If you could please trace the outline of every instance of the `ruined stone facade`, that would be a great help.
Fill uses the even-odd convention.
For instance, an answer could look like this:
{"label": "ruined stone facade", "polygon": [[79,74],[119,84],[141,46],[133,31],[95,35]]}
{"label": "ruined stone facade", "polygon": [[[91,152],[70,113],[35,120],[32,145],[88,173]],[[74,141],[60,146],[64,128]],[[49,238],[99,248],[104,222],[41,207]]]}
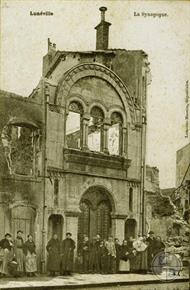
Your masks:
{"label": "ruined stone facade", "polygon": [[[29,231],[35,236],[40,264],[43,268],[46,256],[45,251],[45,246],[53,232],[57,232],[60,238],[64,237],[66,232],[72,232],[74,240],[78,243],[85,233],[91,238],[98,233],[103,239],[111,235],[118,237],[121,241],[125,238],[142,233],[143,225],[143,184],[145,152],[146,122],[146,95],[149,82],[149,70],[147,56],[143,51],[128,51],[124,49],[109,49],[90,51],[57,51],[55,45],[48,41],[48,52],[43,59],[43,70],[42,79],[25,102],[35,115],[39,112],[38,120],[28,119],[28,113],[25,117],[20,116],[20,121],[10,123],[14,115],[19,117],[19,112],[4,112],[6,117],[1,128],[1,151],[6,169],[1,177],[1,220],[5,222],[1,232],[1,237],[6,230],[14,233],[21,228],[27,235]],[[96,29],[98,34],[107,33],[105,39],[108,40],[109,24],[106,31],[102,27],[105,23],[104,15]],[[104,37],[97,35],[98,41],[104,41]],[[9,103],[15,98],[10,97]]]}
{"label": "ruined stone facade", "polygon": [[188,144],[177,151],[176,156],[176,187],[177,189],[174,196],[175,201],[183,214],[186,221],[190,224],[190,143],[188,143]]}

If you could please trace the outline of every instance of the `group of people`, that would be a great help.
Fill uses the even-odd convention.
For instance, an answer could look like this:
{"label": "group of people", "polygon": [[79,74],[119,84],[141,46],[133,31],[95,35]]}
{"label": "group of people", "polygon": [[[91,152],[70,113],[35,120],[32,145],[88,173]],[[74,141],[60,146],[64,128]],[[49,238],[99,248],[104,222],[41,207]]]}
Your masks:
{"label": "group of people", "polygon": [[110,274],[122,272],[141,273],[146,273],[152,271],[151,267],[153,259],[157,253],[164,251],[165,247],[163,242],[160,237],[155,237],[154,232],[150,231],[148,236],[138,236],[137,240],[132,237],[131,236],[128,240],[124,240],[121,245],[118,239],[110,236],[107,240],[101,240],[100,235],[96,235],[92,240],[89,240],[87,236],[84,236],[83,240],[79,246],[79,264],[81,264],[81,273],[95,273]]}
{"label": "group of people", "polygon": [[[0,242],[0,277],[12,276],[17,277],[21,277],[25,275],[29,277],[33,277],[36,276],[37,270],[37,261],[36,246],[33,240],[32,235],[28,235],[27,239],[24,243],[23,236],[23,231],[19,230],[15,239],[15,240],[12,239],[12,235],[8,233],[4,235],[6,236]],[[75,245],[75,241],[71,238],[72,234],[68,232],[65,239],[61,243],[58,239],[57,234],[54,234],[47,244],[46,248],[48,253],[47,268],[51,276],[55,276],[57,272],[58,273],[64,275],[70,275],[73,270],[74,253]]]}
{"label": "group of people", "polygon": [[13,242],[12,235],[9,233],[5,234],[5,238],[0,241],[0,277],[5,277],[9,275],[18,276],[22,276],[25,272],[27,276],[35,276],[37,271],[36,247],[33,239],[32,235],[29,234],[26,241],[24,243],[23,237],[23,233],[20,229],[19,231],[18,229],[16,238]]}
{"label": "group of people", "polygon": [[[84,235],[83,239],[79,242],[77,254],[77,271],[81,273],[93,273],[112,274],[121,272],[144,273],[151,272],[151,265],[153,259],[157,253],[164,251],[165,246],[160,237],[155,237],[154,232],[150,231],[148,236],[139,236],[135,239],[131,237],[120,244],[119,240],[111,236],[107,239],[101,239],[100,235],[96,235],[92,240],[89,240],[88,236]],[[36,247],[31,235],[29,235],[26,241],[23,240],[23,232],[19,230],[16,238],[13,242],[11,234],[7,233],[4,238],[0,242],[0,276],[3,277],[11,274],[15,276],[22,276],[25,274],[28,276],[35,276],[37,271]],[[71,275],[74,269],[74,258],[75,242],[72,238],[72,234],[68,232],[65,239],[59,242],[58,236],[55,232],[48,242],[46,248],[48,254],[47,257],[47,270],[50,276],[61,275]]]}

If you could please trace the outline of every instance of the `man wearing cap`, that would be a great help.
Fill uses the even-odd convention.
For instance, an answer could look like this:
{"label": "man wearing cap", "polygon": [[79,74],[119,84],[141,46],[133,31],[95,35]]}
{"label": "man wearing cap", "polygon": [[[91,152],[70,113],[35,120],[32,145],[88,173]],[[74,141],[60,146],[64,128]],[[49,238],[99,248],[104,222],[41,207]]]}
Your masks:
{"label": "man wearing cap", "polygon": [[14,242],[14,252],[18,266],[17,271],[19,276],[22,276],[24,272],[24,253],[23,251],[24,243],[22,235],[23,235],[23,231],[19,230],[17,232],[17,236]]}
{"label": "man wearing cap", "polygon": [[156,239],[154,235],[154,233],[155,232],[151,231],[150,230],[148,238],[146,240],[148,243],[148,249],[147,247],[148,253],[148,271],[151,272],[152,272],[152,268],[151,267],[153,258],[154,258],[155,253]]}
{"label": "man wearing cap", "polygon": [[71,275],[71,273],[73,270],[74,252],[75,247],[75,243],[73,239],[71,238],[72,236],[73,235],[69,232],[67,232],[66,235],[66,239],[63,240],[61,244],[61,274],[64,275]]}

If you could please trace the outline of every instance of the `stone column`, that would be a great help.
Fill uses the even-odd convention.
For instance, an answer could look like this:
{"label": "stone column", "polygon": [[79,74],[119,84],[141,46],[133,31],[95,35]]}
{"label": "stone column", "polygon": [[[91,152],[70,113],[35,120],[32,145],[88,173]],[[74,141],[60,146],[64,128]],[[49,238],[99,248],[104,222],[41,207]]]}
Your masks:
{"label": "stone column", "polygon": [[103,137],[102,135],[103,139],[102,146],[102,151],[107,154],[109,153],[108,146],[108,139],[109,135],[108,137],[108,132],[110,125],[110,120],[105,120],[104,124],[103,125],[103,135],[102,133]]}
{"label": "stone column", "polygon": [[81,127],[82,132],[81,147],[83,150],[88,150],[88,126],[90,117],[88,115],[84,115],[82,119],[82,127],[81,125],[82,129]]}
{"label": "stone column", "polygon": [[128,143],[128,131],[126,127],[123,127],[122,130],[122,142],[121,147],[122,153],[121,151],[122,155],[122,156],[127,157],[128,149],[127,151]]}
{"label": "stone column", "polygon": [[105,123],[103,126],[103,134],[102,138],[103,136],[103,140],[102,144],[103,146],[102,151],[107,154],[109,153],[108,146],[108,128],[109,128]]}
{"label": "stone column", "polygon": [[64,123],[64,148],[68,148],[67,142],[66,129],[67,123],[67,119],[69,114],[69,110],[66,110],[65,114]]}
{"label": "stone column", "polygon": [[116,214],[118,215],[112,215],[113,234],[114,237],[119,239],[121,243],[124,240],[125,236],[125,222],[127,215],[122,215]]}

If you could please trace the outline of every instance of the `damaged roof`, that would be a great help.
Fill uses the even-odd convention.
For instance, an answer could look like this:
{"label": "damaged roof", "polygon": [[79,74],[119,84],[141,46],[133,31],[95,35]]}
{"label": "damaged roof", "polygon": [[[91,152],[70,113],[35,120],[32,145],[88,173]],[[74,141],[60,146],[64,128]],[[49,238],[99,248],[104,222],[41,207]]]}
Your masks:
{"label": "damaged roof", "polygon": [[29,98],[25,97],[6,91],[0,90],[0,131],[7,124],[27,124],[28,126],[41,127],[42,122],[43,114],[42,112],[43,108],[42,104],[37,103],[36,101]]}

